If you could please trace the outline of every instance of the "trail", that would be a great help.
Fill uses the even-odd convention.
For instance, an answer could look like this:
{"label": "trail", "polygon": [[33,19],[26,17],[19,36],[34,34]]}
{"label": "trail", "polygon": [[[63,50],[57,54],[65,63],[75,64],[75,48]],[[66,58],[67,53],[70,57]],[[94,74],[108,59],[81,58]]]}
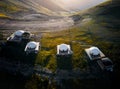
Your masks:
{"label": "trail", "polygon": [[0,22],[0,27],[1,31],[3,28],[5,31],[9,30],[7,31],[14,30],[29,30],[33,32],[35,31],[39,31],[48,30],[57,31],[70,28],[71,27],[74,25],[74,22],[72,18],[68,17],[52,17],[46,16],[39,14],[31,14],[23,16],[20,18],[20,17],[16,19],[11,20],[1,19],[0,18],[1,24]]}

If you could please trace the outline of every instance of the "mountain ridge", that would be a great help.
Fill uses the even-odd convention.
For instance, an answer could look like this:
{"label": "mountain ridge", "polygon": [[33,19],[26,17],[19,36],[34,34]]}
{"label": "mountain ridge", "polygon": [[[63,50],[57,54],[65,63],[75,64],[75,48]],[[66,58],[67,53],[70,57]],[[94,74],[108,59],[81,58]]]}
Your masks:
{"label": "mountain ridge", "polygon": [[[34,0],[36,1],[30,0],[24,0],[26,1],[22,0],[8,0],[8,1],[17,5],[23,6],[23,7],[31,9],[37,11],[35,12],[47,13],[52,14],[52,12],[65,11],[64,9],[54,3],[53,1],[49,0],[44,0],[46,1],[40,0]],[[46,4],[46,2],[47,2],[47,3]]]}
{"label": "mountain ridge", "polygon": [[14,17],[14,13],[16,16],[16,13],[19,17],[18,13],[21,14],[19,13],[23,13],[27,11],[28,12],[31,14],[32,12],[32,14],[35,13],[33,14],[38,13],[48,15],[52,15],[56,16],[57,14],[57,17],[60,12],[66,12],[66,10],[65,10],[61,7],[55,4],[53,1],[49,0],[44,0],[46,1],[40,0],[34,0],[36,1],[32,0],[1,0],[0,2],[0,6],[1,10],[0,8],[0,13],[4,14],[3,13],[7,15],[13,15]]}

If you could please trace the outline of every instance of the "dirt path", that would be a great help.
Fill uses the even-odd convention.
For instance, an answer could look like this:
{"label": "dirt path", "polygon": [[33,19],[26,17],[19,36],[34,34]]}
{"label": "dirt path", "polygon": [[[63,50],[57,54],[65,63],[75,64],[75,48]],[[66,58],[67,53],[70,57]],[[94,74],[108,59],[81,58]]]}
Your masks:
{"label": "dirt path", "polygon": [[3,20],[0,19],[1,23],[0,22],[0,26],[2,29],[6,29],[10,30],[11,29],[15,30],[19,29],[26,30],[31,30],[31,31],[35,30],[50,29],[58,30],[68,28],[72,26],[73,24],[74,26],[74,22],[72,18],[66,17],[54,17],[44,16],[40,14],[32,14],[24,16],[23,16],[20,18],[19,16],[18,20],[5,20],[1,19]]}
{"label": "dirt path", "polygon": [[41,35],[41,33],[52,31],[58,31],[70,28],[71,27],[74,25],[74,22],[72,18],[68,17],[54,17],[48,16],[41,14],[30,14],[24,15],[23,13],[23,16],[17,18],[16,15],[14,19],[0,19],[0,33],[2,33],[3,34],[5,38],[11,35],[14,31],[18,30],[22,30],[29,31],[32,33],[37,33],[37,35]]}

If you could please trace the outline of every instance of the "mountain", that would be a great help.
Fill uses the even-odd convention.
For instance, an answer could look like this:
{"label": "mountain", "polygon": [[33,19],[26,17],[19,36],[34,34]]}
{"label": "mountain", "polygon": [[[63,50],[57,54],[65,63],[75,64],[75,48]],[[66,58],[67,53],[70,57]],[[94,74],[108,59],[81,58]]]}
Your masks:
{"label": "mountain", "polygon": [[17,14],[21,14],[19,13],[30,11],[28,12],[33,11],[29,9],[21,6],[19,5],[14,4],[10,2],[7,0],[0,0],[0,18],[9,18],[13,16],[13,17],[18,16],[20,16]]}
{"label": "mountain", "polygon": [[[33,11],[35,15],[35,11],[37,13],[47,14],[45,15],[62,16],[60,15],[64,16],[67,15],[67,16],[74,12],[82,10],[87,8],[92,7],[96,5],[100,4],[101,0],[99,1],[100,0],[96,1],[97,0],[87,1],[88,0],[83,1],[75,0],[77,1],[72,0],[68,1],[60,0],[0,0],[0,11],[2,10],[3,12],[9,14],[7,13],[12,12],[13,15],[13,12],[17,14],[17,16],[19,12],[19,14],[21,13],[27,11],[25,10],[30,11],[30,15],[31,13],[34,14],[32,13]],[[103,0],[101,1],[105,1],[107,0]],[[89,4],[87,3],[90,2]]]}
{"label": "mountain", "polygon": [[24,7],[30,9],[34,10],[34,11],[43,13],[48,14],[52,14],[53,12],[66,11],[64,9],[54,3],[53,1],[49,0],[7,0],[10,2],[16,5]]}
{"label": "mountain", "polygon": [[56,4],[51,0],[0,0],[0,17],[4,17],[3,16],[5,17],[6,13],[8,15],[13,15],[13,14],[17,16],[19,13],[19,15],[27,12],[27,13],[31,14],[32,13],[36,14],[34,13],[39,13],[49,15],[55,15],[60,12],[65,12],[65,10],[61,7]]}
{"label": "mountain", "polygon": [[55,3],[61,7],[63,7],[65,9],[69,11],[78,11],[90,8],[100,4],[109,0],[51,0],[55,2],[53,3]]}
{"label": "mountain", "polygon": [[[120,29],[120,19],[119,21],[120,17],[120,10],[119,12],[120,8],[120,3],[119,5],[120,1],[116,0],[112,0],[108,2],[107,2],[95,7],[93,11],[93,9],[91,9],[91,15],[94,16],[94,20],[95,18],[98,23],[100,22],[107,23],[109,23],[104,26],[111,29],[112,28],[118,30],[116,29]],[[99,18],[101,19],[98,19]]]}

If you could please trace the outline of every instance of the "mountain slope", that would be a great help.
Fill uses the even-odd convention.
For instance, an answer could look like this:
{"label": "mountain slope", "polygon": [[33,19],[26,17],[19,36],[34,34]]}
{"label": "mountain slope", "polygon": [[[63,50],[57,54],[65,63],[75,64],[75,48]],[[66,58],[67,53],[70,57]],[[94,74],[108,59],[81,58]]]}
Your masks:
{"label": "mountain slope", "polygon": [[20,16],[18,14],[22,13],[22,12],[26,13],[24,12],[30,11],[30,10],[26,8],[12,3],[7,0],[0,0],[0,18],[12,18],[10,17]]}
{"label": "mountain slope", "polygon": [[[7,0],[9,1],[17,4],[18,2],[20,6],[21,5],[25,5],[24,4],[29,7],[30,6],[32,6],[36,8],[40,8],[38,7],[40,6],[44,7],[52,11],[64,11],[64,9],[54,3],[53,1],[49,0]],[[21,3],[21,4],[20,5],[20,3]]]}
{"label": "mountain slope", "polygon": [[30,9],[37,11],[35,12],[40,12],[46,14],[52,14],[53,12],[66,11],[64,9],[60,7],[50,0],[8,0],[8,1],[20,6]]}
{"label": "mountain slope", "polygon": [[3,14],[1,15],[0,16],[1,17],[2,17],[7,14],[8,15],[13,15],[13,14],[17,16],[19,13],[19,15],[25,13],[33,14],[38,13],[49,15],[56,15],[60,12],[65,12],[65,10],[59,6],[54,3],[53,1],[49,0],[0,0],[0,14]]}
{"label": "mountain slope", "polygon": [[95,18],[97,23],[102,22],[107,24],[105,25],[104,26],[111,29],[116,29],[116,30],[120,29],[120,19],[119,21],[120,17],[120,11],[119,13],[120,7],[120,3],[119,5],[120,1],[116,0],[114,0],[107,3],[103,4],[102,4],[98,6],[96,6],[96,8],[93,13],[91,12],[93,17],[94,14],[94,20]]}

